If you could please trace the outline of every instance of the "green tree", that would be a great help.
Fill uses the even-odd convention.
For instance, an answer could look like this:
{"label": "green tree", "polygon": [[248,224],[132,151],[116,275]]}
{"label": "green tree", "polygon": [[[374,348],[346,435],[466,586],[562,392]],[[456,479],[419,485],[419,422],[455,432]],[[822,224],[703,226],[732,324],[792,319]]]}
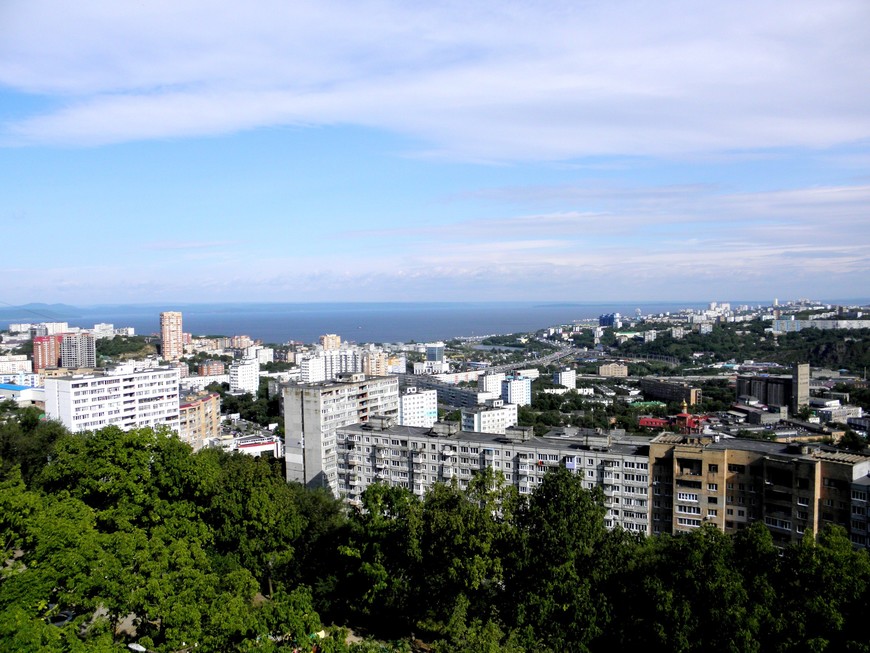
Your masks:
{"label": "green tree", "polygon": [[601,635],[606,622],[608,609],[600,600],[599,550],[604,544],[607,537],[604,525],[604,497],[600,489],[590,491],[583,488],[581,478],[562,467],[546,474],[527,503],[519,507],[511,567],[506,576],[506,596],[514,598],[515,623],[519,626],[531,626],[540,638],[546,632],[548,644],[555,650],[570,651],[588,651],[592,642]]}

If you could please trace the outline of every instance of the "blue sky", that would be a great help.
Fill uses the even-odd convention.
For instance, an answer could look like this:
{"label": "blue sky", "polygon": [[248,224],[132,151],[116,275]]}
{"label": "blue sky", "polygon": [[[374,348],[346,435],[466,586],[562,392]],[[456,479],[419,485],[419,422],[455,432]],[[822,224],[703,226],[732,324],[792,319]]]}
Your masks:
{"label": "blue sky", "polygon": [[816,2],[446,2],[438,3],[375,1],[291,3],[275,0],[248,3],[7,0],[0,7],[0,225],[4,239],[0,301],[11,305],[35,301],[88,304],[109,302],[483,300],[611,301],[866,297],[870,252],[870,4],[864,0]]}

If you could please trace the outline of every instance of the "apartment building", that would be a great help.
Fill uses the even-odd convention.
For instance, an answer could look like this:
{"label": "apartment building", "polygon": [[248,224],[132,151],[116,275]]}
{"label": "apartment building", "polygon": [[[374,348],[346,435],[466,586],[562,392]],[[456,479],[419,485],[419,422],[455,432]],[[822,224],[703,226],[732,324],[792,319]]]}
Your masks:
{"label": "apartment building", "polygon": [[501,393],[500,380],[497,389],[491,392],[486,392],[473,388],[461,387],[453,383],[447,383],[431,377],[419,377],[415,375],[398,375],[401,381],[415,387],[435,390],[437,394],[437,401],[441,404],[454,407],[470,407],[482,404],[489,399],[499,398]]}
{"label": "apartment building", "polygon": [[506,404],[500,399],[487,400],[484,405],[464,408],[461,411],[461,427],[462,431],[496,434],[504,435],[508,428],[516,425],[518,421],[518,407],[514,404]]}
{"label": "apartment building", "polygon": [[763,520],[770,530],[776,543],[782,545],[797,541],[806,534],[815,535],[825,524],[839,524],[852,534],[866,537],[866,528],[860,531],[852,529],[852,498],[854,487],[866,484],[870,468],[870,455],[842,452],[822,445],[781,443],[738,439],[719,440],[715,437],[662,434],[650,442],[650,463],[652,470],[652,533],[690,531],[705,522],[713,523],[726,532],[735,532],[751,522]]}
{"label": "apartment building", "polygon": [[481,392],[490,393],[499,397],[501,393],[501,385],[507,376],[503,373],[485,373],[487,374],[480,375],[477,380],[478,386],[478,390]]}
{"label": "apartment building", "polygon": [[738,375],[736,381],[736,398],[753,396],[763,404],[771,406],[787,406],[792,412],[796,412],[803,406],[809,404],[809,391],[810,369],[809,364],[803,363],[795,366],[791,375]]}
{"label": "apartment building", "polygon": [[61,345],[62,335],[56,335],[36,336],[32,339],[33,347],[33,368],[36,373],[50,367],[57,367],[60,365],[61,353]]}
{"label": "apartment building", "polygon": [[178,435],[180,439],[188,444],[196,451],[205,446],[208,440],[220,437],[221,405],[219,394],[211,392],[194,392],[182,396],[180,400]]}
{"label": "apartment building", "polygon": [[646,399],[652,399],[675,403],[685,402],[688,406],[699,405],[702,400],[702,392],[700,388],[695,387],[683,382],[675,382],[649,378],[644,378],[640,380],[640,389]]}
{"label": "apartment building", "polygon": [[513,375],[507,377],[502,381],[501,388],[501,398],[507,404],[515,404],[519,406],[526,406],[531,404],[531,379],[525,376]]}
{"label": "apartment building", "polygon": [[160,312],[161,339],[162,355],[163,360],[174,361],[179,359],[184,355],[183,342],[182,313],[173,311]]}
{"label": "apartment building", "polygon": [[559,385],[569,389],[576,389],[576,371],[571,369],[567,368],[560,370],[553,373],[553,382],[555,385]]}
{"label": "apartment building", "polygon": [[398,379],[394,377],[368,377],[360,373],[338,375],[337,380],[308,384],[301,383],[288,385],[283,388],[283,405],[285,424],[285,449],[286,477],[289,482],[300,482],[310,487],[325,487],[337,495],[338,490],[336,436],[336,429],[353,424],[365,423],[374,415],[398,416],[399,406]]}
{"label": "apartment building", "polygon": [[[66,333],[61,335],[60,348],[60,353],[61,367],[69,369],[92,368],[96,368],[96,352],[95,339],[92,333],[84,332],[79,332],[77,333]],[[53,336],[46,336],[50,338]]]}
{"label": "apartment building", "polygon": [[622,378],[628,376],[628,366],[620,363],[611,363],[607,364],[601,365],[598,368],[598,375],[606,377],[615,377]]}
{"label": "apartment building", "polygon": [[438,420],[437,395],[436,390],[426,390],[415,387],[408,387],[399,398],[399,418],[398,423],[403,426],[430,427]]}
{"label": "apartment building", "polygon": [[29,359],[27,355],[21,354],[8,354],[6,355],[0,355],[0,373],[9,374],[21,372],[28,373],[33,372],[33,362]]}
{"label": "apartment building", "polygon": [[223,375],[225,372],[225,364],[221,361],[211,360],[207,360],[198,364],[197,371],[197,376],[204,376]]}
{"label": "apartment building", "polygon": [[361,494],[374,482],[410,489],[416,496],[422,496],[437,482],[456,481],[461,488],[466,488],[473,475],[489,467],[500,474],[522,494],[530,494],[550,468],[563,466],[583,476],[585,488],[600,487],[604,493],[607,510],[605,525],[610,528],[618,526],[639,533],[649,533],[648,466],[648,447],[635,444],[591,446],[577,439],[532,437],[528,428],[509,429],[505,435],[462,432],[458,424],[439,422],[430,429],[398,426],[390,419],[375,419],[366,424],[358,424],[337,428],[335,435],[336,473],[337,481],[335,495],[354,505],[359,503]]}
{"label": "apartment building", "polygon": [[147,426],[155,427],[166,426],[177,432],[179,427],[179,374],[177,369],[167,368],[155,368],[144,370],[135,370],[126,367],[100,375],[92,374],[45,378],[46,413],[49,418],[59,420],[72,432],[95,430],[114,424],[125,430]]}
{"label": "apartment building", "polygon": [[249,393],[256,396],[259,388],[260,363],[255,359],[251,358],[245,358],[232,363],[229,370],[229,376],[230,390],[236,392]]}

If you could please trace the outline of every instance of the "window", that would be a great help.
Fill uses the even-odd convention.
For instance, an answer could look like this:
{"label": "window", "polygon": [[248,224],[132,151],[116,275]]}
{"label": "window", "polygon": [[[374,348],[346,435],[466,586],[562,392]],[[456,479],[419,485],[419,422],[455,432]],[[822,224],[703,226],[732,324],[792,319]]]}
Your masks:
{"label": "window", "polygon": [[718,504],[718,497],[709,497],[707,498],[708,504]]}
{"label": "window", "polygon": [[768,516],[764,520],[766,525],[776,528],[787,530],[791,530],[792,525],[790,521]]}
{"label": "window", "polygon": [[678,500],[685,501],[689,501],[698,502],[698,494],[690,493],[678,492]]}
{"label": "window", "polygon": [[718,473],[718,464],[709,464],[708,467],[708,472],[711,473]]}
{"label": "window", "polygon": [[745,465],[731,464],[728,465],[728,470],[729,472],[738,473],[745,473]]}
{"label": "window", "polygon": [[718,484],[714,483],[708,483],[707,488],[708,492],[709,491],[715,492],[718,491]]}
{"label": "window", "polygon": [[852,500],[863,501],[867,501],[867,493],[863,491],[853,490],[851,496]]}
{"label": "window", "polygon": [[698,519],[679,517],[677,521],[679,525],[687,526],[696,527],[700,526],[701,521],[702,520]]}
{"label": "window", "polygon": [[718,510],[716,509],[708,509],[707,513],[708,517],[717,517],[718,515]]}
{"label": "window", "polygon": [[686,506],[678,505],[676,508],[676,512],[686,514],[701,514],[701,508],[698,506]]}

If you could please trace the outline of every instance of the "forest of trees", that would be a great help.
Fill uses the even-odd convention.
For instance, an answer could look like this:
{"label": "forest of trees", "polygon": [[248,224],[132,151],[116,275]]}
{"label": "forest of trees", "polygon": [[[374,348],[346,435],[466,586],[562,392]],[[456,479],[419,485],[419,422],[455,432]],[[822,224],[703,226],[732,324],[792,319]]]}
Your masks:
{"label": "forest of trees", "polygon": [[[71,435],[31,409],[17,409],[8,403],[0,406],[0,532],[5,563],[0,574],[0,651],[124,651],[134,641],[150,651],[311,651],[315,641],[323,652],[360,651],[457,653],[615,651],[637,648],[659,651],[869,651],[864,615],[870,602],[870,559],[865,551],[854,551],[843,531],[832,529],[784,550],[775,549],[767,530],[759,523],[731,537],[708,525],[688,535],[647,538],[604,528],[604,495],[582,488],[581,478],[562,468],[549,473],[530,496],[522,496],[487,473],[476,476],[465,491],[455,485],[439,484],[421,500],[403,488],[369,487],[361,509],[349,511],[328,495],[285,483],[276,462],[208,449],[194,453],[175,437],[148,429]],[[346,644],[344,626],[368,637],[358,644]]]}

